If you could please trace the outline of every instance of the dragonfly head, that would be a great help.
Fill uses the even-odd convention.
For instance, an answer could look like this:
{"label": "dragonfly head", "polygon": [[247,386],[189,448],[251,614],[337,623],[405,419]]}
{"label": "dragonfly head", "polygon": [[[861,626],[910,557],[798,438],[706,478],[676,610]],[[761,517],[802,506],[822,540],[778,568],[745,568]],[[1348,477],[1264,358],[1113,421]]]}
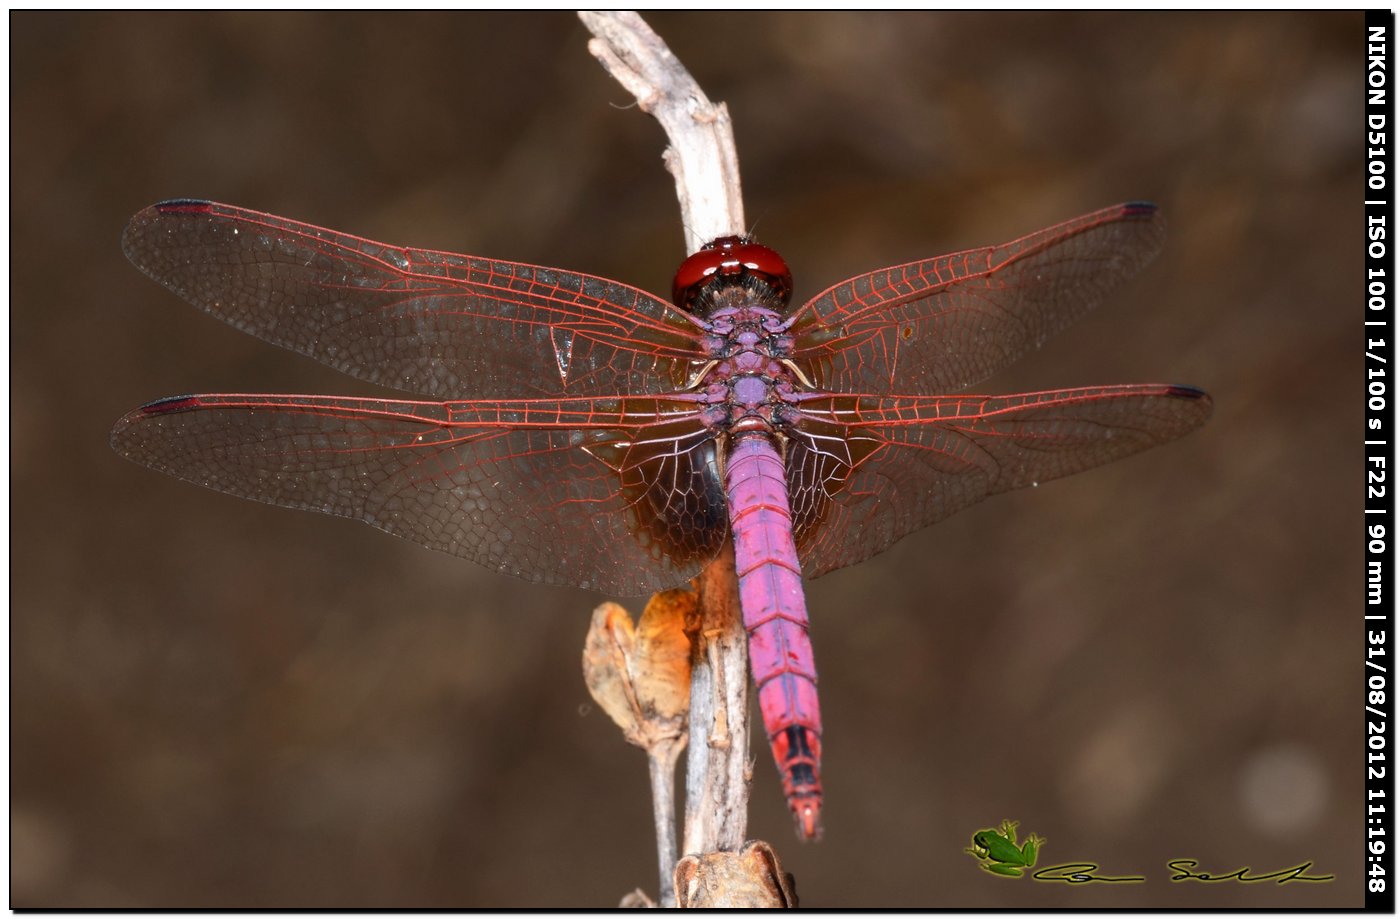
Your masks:
{"label": "dragonfly head", "polygon": [[749,237],[727,236],[715,239],[687,258],[677,270],[673,284],[673,302],[682,309],[689,310],[702,293],[713,284],[741,283],[745,277],[756,278],[766,283],[785,307],[791,298],[792,280],[790,270],[780,255],[772,249],[756,243]]}

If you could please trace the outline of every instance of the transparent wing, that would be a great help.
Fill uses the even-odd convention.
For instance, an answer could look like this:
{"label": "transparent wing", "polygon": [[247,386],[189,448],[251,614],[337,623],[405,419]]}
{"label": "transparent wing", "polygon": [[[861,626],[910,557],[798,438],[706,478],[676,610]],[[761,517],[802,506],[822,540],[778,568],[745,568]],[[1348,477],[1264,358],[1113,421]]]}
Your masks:
{"label": "transparent wing", "polygon": [[[312,396],[202,395],[156,401],[125,416],[111,433],[114,450],[133,461],[210,488],[262,502],[358,519],[393,534],[528,580],[633,595],[675,586],[693,575],[717,552],[728,532],[726,514],[697,489],[704,477],[683,480],[678,471],[712,464],[713,439],[694,417],[693,406],[645,397],[468,403],[437,403]],[[647,489],[658,477],[668,485],[664,495]]]}
{"label": "transparent wing", "polygon": [[1135,274],[1155,256],[1163,240],[1164,224],[1154,204],[1129,203],[1098,211],[1005,244],[882,269],[836,284],[794,313],[795,357],[820,388],[838,392],[932,395],[958,391],[990,376],[1084,314],[1122,281]]}
{"label": "transparent wing", "polygon": [[200,309],[262,339],[316,359],[360,379],[431,397],[461,399],[604,395],[617,392],[657,393],[680,387],[696,355],[698,335],[693,321],[666,301],[618,282],[558,269],[386,245],[291,220],[211,202],[170,201],[146,209],[130,220],[123,237],[123,250],[138,268]]}
{"label": "transparent wing", "polygon": [[1168,385],[1131,385],[1062,390],[1006,396],[867,397],[829,396],[808,401],[802,408],[804,419],[790,441],[787,456],[789,486],[804,575],[811,577],[870,558],[908,535],[992,495],[1083,471],[1176,439],[1203,425],[1211,413],[1211,398],[1195,388]]}

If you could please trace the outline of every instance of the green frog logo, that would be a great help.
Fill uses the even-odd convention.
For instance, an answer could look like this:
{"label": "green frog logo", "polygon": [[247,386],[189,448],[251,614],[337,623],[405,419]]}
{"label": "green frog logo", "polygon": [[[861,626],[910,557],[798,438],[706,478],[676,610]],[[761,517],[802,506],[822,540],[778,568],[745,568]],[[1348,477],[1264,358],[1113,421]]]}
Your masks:
{"label": "green frog logo", "polygon": [[1031,833],[1023,844],[1018,845],[1015,832],[1018,822],[1003,820],[999,829],[984,829],[972,834],[972,846],[963,850],[980,860],[983,869],[995,874],[1008,877],[1022,877],[1025,869],[1033,867],[1036,863],[1039,850],[1047,841]]}

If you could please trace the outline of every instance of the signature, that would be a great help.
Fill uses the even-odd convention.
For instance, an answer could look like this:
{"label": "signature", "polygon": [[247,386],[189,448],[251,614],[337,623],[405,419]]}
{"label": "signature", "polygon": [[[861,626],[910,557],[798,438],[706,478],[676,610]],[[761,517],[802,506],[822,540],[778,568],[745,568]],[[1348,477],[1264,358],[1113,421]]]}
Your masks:
{"label": "signature", "polygon": [[1333,880],[1335,876],[1331,875],[1317,877],[1305,875],[1305,871],[1313,867],[1313,862],[1308,861],[1292,867],[1265,874],[1257,875],[1249,874],[1253,869],[1247,866],[1226,874],[1214,875],[1204,872],[1196,872],[1189,869],[1199,866],[1199,861],[1191,859],[1170,860],[1167,864],[1176,873],[1169,879],[1174,882],[1189,880],[1211,883],[1231,880],[1244,883],[1250,883],[1271,880],[1281,884],[1292,881],[1325,882]]}
{"label": "signature", "polygon": [[1070,863],[1044,868],[1036,871],[1032,876],[1035,880],[1046,881],[1057,881],[1073,884],[1080,884],[1094,882],[1121,882],[1140,883],[1146,881],[1146,877],[1136,876],[1111,877],[1094,874],[1101,867],[1094,863],[1085,862],[1081,863]]}
{"label": "signature", "polygon": [[[1304,873],[1313,867],[1313,862],[1307,861],[1297,865],[1262,874],[1255,874],[1253,867],[1245,866],[1225,874],[1215,874],[1194,870],[1200,863],[1193,859],[1175,859],[1166,863],[1173,872],[1169,879],[1173,882],[1192,881],[1211,883],[1231,881],[1246,883],[1273,881],[1279,884],[1295,881],[1310,882],[1328,882],[1335,879],[1334,875],[1314,876]],[[1038,869],[1030,876],[1038,881],[1074,884],[1098,883],[1144,883],[1148,878],[1141,876],[1108,876],[1098,874],[1100,865],[1090,862],[1062,864]]]}

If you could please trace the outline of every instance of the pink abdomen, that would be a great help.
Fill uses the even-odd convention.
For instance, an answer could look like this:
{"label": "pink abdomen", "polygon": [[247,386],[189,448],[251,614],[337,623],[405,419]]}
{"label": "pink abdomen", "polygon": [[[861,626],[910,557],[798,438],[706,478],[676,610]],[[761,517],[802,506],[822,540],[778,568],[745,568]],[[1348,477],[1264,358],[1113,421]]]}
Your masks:
{"label": "pink abdomen", "polygon": [[766,432],[740,435],[730,449],[725,476],[743,620],[749,639],[750,662],[765,727],[799,833],[809,839],[818,835],[821,803],[820,766],[821,727],[814,662],[782,461]]}

